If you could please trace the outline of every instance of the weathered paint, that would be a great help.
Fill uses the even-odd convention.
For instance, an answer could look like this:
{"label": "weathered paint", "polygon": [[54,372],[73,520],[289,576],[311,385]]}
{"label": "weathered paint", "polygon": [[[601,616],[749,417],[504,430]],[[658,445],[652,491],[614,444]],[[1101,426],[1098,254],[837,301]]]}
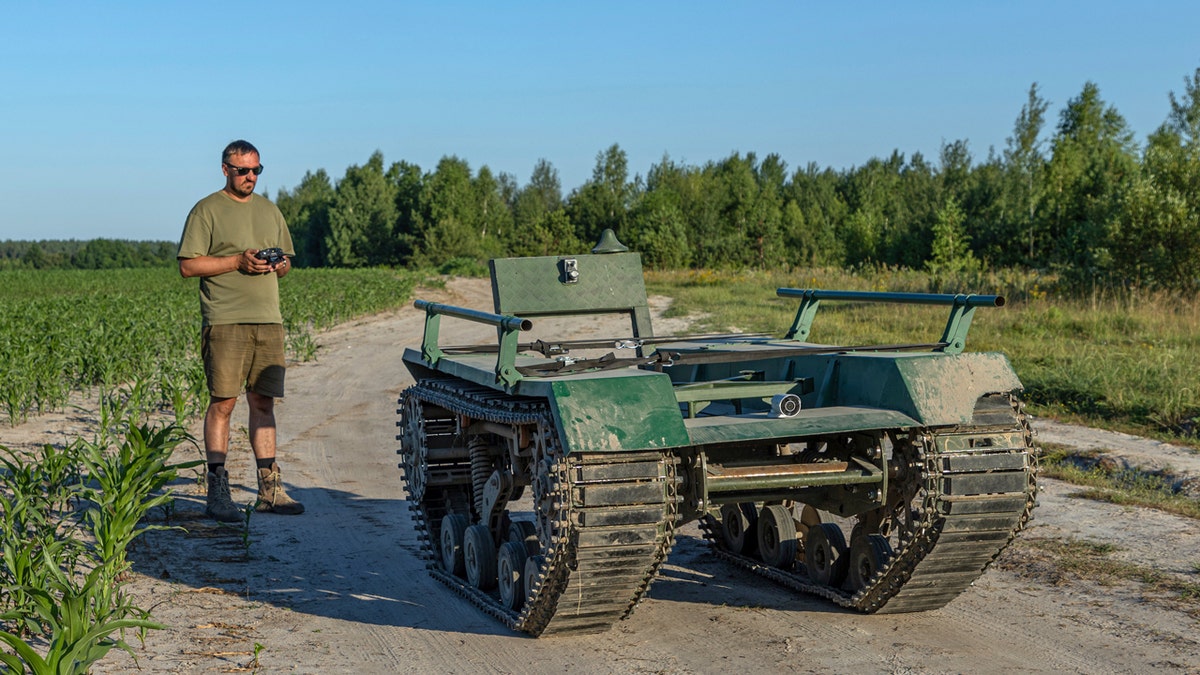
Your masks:
{"label": "weathered paint", "polygon": [[406,348],[403,358],[406,363],[415,376],[426,369],[447,374],[478,384],[503,390],[503,386],[498,384],[495,370],[496,362],[496,354],[479,354],[443,355],[432,368],[423,358],[420,351],[410,348]]}
{"label": "weathered paint", "polygon": [[890,410],[838,406],[825,408],[803,409],[794,417],[784,418],[771,418],[763,413],[739,416],[724,416],[704,417],[686,420],[685,424],[692,443],[696,445],[714,445],[766,439],[780,439],[877,429],[905,428],[918,426],[917,422],[904,414]]}
{"label": "weathered paint", "polygon": [[986,394],[1019,390],[1022,386],[1006,357],[998,353],[976,353],[953,355],[931,353],[919,354],[857,354],[840,356],[835,401],[841,405],[862,406],[891,409],[907,415],[928,426],[970,424],[978,397]]}
{"label": "weathered paint", "polygon": [[[1016,391],[1023,388],[1006,357],[999,353],[950,354],[933,352],[860,352],[801,354],[786,357],[674,366],[666,369],[678,384],[729,379],[744,371],[759,371],[765,380],[789,380],[811,378],[816,387],[802,396],[804,408],[848,406],[895,410],[928,426],[970,423],[976,400],[984,394]],[[681,343],[662,347],[686,353],[728,353],[737,356],[786,347],[803,349],[808,343],[760,341],[753,343],[707,345]],[[826,345],[811,345],[822,349]]]}
{"label": "weathered paint", "polygon": [[688,446],[690,441],[668,377],[653,373],[642,377],[631,377],[618,375],[610,377],[559,379],[551,383],[550,405],[566,452],[612,452]]}
{"label": "weathered paint", "polygon": [[[642,271],[640,255],[636,253],[605,254],[499,259],[490,261],[495,312],[526,317],[599,313],[628,313],[631,317],[634,336],[650,337],[652,333]],[[574,260],[579,277],[569,284],[562,273],[564,260]]]}

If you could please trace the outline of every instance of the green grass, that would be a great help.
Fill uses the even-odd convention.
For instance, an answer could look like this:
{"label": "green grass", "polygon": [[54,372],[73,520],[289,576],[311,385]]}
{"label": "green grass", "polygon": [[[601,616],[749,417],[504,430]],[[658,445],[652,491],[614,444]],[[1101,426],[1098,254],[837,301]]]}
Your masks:
{"label": "green grass", "polygon": [[1096,460],[1093,453],[1078,453],[1067,447],[1054,444],[1042,444],[1039,466],[1041,475],[1087,488],[1072,496],[1123,505],[1149,508],[1200,520],[1200,501],[1177,490],[1180,478],[1168,472],[1139,470],[1135,468],[1124,468]]}
{"label": "green grass", "polygon": [[[966,350],[1005,352],[1026,388],[1024,398],[1036,414],[1200,447],[1200,386],[1196,377],[1200,354],[1200,298],[1181,299],[1165,295],[1101,294],[1082,299],[1053,297],[1054,279],[1010,271],[985,274],[956,282],[932,279],[928,274],[904,270],[871,270],[854,273],[830,268],[787,272],[648,272],[648,292],[676,298],[670,315],[705,314],[696,327],[698,331],[767,331],[782,335],[790,325],[799,301],[775,297],[777,287],[919,292],[963,292],[1004,295],[1009,302],[1003,308],[980,308],[975,314]],[[815,320],[810,340],[830,344],[875,344],[937,340],[949,315],[946,308],[911,305],[879,305],[824,302]]]}
{"label": "green grass", "polygon": [[1112,544],[1082,540],[1060,540],[1023,537],[1016,540],[1011,550],[1007,552],[1001,566],[1010,569],[1020,562],[1027,569],[1040,569],[1040,575],[1055,584],[1074,579],[1085,579],[1103,585],[1113,585],[1119,583],[1135,583],[1151,593],[1162,594],[1189,605],[1200,605],[1200,583],[1185,580],[1149,567],[1117,559],[1112,556],[1122,549]]}

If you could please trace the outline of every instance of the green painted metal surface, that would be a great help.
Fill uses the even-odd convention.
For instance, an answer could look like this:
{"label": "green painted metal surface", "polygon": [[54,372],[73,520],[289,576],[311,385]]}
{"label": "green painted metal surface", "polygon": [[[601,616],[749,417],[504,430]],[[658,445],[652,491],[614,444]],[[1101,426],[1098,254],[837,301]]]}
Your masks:
{"label": "green painted metal surface", "polygon": [[926,426],[970,424],[977,399],[986,394],[1020,390],[1022,386],[1006,357],[998,353],[945,354],[927,353],[895,355],[857,354],[839,357],[832,399],[840,405],[861,406],[891,409],[911,417]]}
{"label": "green painted metal surface", "polygon": [[517,317],[492,314],[471,309],[421,300],[416,300],[413,306],[426,312],[426,319],[421,351],[423,360],[430,366],[435,366],[444,355],[439,344],[440,316],[445,315],[467,320],[496,326],[499,334],[499,344],[494,370],[496,382],[510,391],[521,378],[514,365],[518,349],[518,335],[520,331],[529,331],[533,325],[531,321]]}
{"label": "green painted metal surface", "polygon": [[684,421],[686,429],[693,445],[712,445],[745,442],[763,439],[779,439],[887,428],[906,428],[919,426],[915,420],[896,411],[879,409],[838,406],[833,407],[802,410],[792,418],[770,418],[764,413],[736,416],[701,417]]}
{"label": "green painted metal surface", "polygon": [[851,406],[894,410],[927,426],[966,424],[971,422],[977,398],[986,394],[1018,391],[1022,386],[1006,357],[999,353],[952,354],[940,352],[847,352],[742,360],[732,360],[783,345],[803,347],[809,343],[777,342],[748,344],[667,345],[672,349],[710,354],[729,353],[732,361],[670,367],[666,369],[677,385],[725,380],[747,371],[758,373],[765,380],[810,380],[814,385],[803,389],[802,401],[806,409]]}
{"label": "green painted metal surface", "polygon": [[[588,255],[498,259],[490,261],[495,312],[499,314],[532,317],[577,314],[621,313],[630,315],[633,335],[637,337],[652,337],[652,331],[642,272],[640,255],[636,253],[589,254]],[[569,275],[572,269],[578,274],[573,280]]]}
{"label": "green painted metal surface", "polygon": [[608,377],[555,379],[550,385],[552,394],[550,403],[563,444],[568,452],[608,452],[683,447],[691,442],[673,394],[670,381],[665,375],[648,373],[643,377],[629,377],[623,373]]}

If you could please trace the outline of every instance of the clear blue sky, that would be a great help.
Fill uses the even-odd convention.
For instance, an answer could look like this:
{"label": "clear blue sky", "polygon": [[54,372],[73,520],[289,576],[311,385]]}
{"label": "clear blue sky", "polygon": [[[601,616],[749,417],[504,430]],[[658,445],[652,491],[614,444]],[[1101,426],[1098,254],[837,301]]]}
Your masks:
{"label": "clear blue sky", "polygon": [[919,3],[689,2],[283,2],[201,3],[160,1],[8,3],[0,27],[0,127],[6,154],[0,165],[0,239],[177,239],[191,204],[222,186],[218,153],[228,141],[243,137],[259,146],[266,169],[258,185],[270,196],[296,186],[306,172],[324,168],[335,180],[379,149],[387,164],[404,159],[430,172],[446,154],[514,176],[524,186],[540,157],[558,169],[565,193],[589,180],[598,153],[616,142],[628,153],[630,173],[643,174],[665,155],[691,166],[745,152],[778,153],[793,171],[809,163],[843,170],[898,151],[936,160],[941,143],[966,139],[977,162],[1002,149],[1033,82],[1051,105],[1046,133],[1051,133],[1064,104],[1093,80],[1141,141],[1167,118],[1169,98],[1200,65],[1200,2],[1088,2],[923,2]]}

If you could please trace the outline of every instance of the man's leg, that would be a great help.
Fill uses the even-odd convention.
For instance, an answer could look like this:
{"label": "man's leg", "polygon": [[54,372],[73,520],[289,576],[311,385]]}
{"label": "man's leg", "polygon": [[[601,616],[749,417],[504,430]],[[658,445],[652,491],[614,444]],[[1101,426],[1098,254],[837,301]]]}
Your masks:
{"label": "man's leg", "polygon": [[255,510],[290,515],[297,515],[304,512],[304,506],[288,496],[282,483],[279,466],[275,461],[276,453],[276,426],[274,412],[274,397],[261,395],[248,390],[247,397],[250,409],[250,438],[258,466],[259,494]]}
{"label": "man's leg", "polygon": [[274,412],[274,397],[261,395],[251,391],[247,391],[247,401],[249,405],[249,420],[250,440],[256,460],[274,460],[276,453],[276,424]]}
{"label": "man's leg", "polygon": [[244,514],[232,501],[228,477],[224,464],[227,456],[230,422],[231,416],[236,404],[236,398],[217,398],[213,397],[206,412],[204,423],[204,437],[206,453],[206,460],[210,465],[206,476],[207,484],[206,514],[220,522],[239,522],[244,518]]}
{"label": "man's leg", "polygon": [[232,502],[229,486],[229,478],[225,466],[228,450],[231,419],[239,395],[244,389],[254,350],[252,328],[241,325],[220,324],[203,327],[201,351],[210,393],[210,404],[206,412],[204,426],[208,487],[207,514],[222,522],[241,522],[245,513]]}
{"label": "man's leg", "polygon": [[204,440],[206,452],[206,461],[210,464],[225,464],[227,456],[230,424],[231,417],[237,402],[237,398],[222,398],[212,397],[205,416],[204,425]]}

